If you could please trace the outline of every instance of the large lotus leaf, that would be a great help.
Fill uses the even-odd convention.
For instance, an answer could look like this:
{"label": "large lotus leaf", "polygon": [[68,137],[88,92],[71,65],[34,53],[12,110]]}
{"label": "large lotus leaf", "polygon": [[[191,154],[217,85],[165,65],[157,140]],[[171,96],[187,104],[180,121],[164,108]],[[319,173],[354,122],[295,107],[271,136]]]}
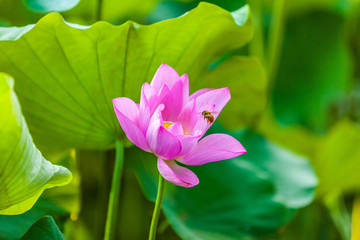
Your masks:
{"label": "large lotus leaf", "polygon": [[[292,153],[266,140],[260,136],[247,131],[233,132],[233,136],[241,140],[249,153],[234,159],[193,167],[191,168],[198,176],[201,183],[197,186],[189,189],[167,184],[163,207],[164,212],[176,232],[185,239],[240,239],[245,236],[258,235],[273,230],[287,222],[293,215],[295,210],[310,204],[314,196],[314,191],[317,181],[310,164],[307,160]],[[135,171],[147,197],[154,201],[156,195],[157,177],[156,159],[151,154],[134,149],[129,149],[125,159],[131,159],[126,163]]]}
{"label": "large lotus leaf", "polygon": [[244,142],[244,147],[248,150],[248,155],[241,158],[247,159],[252,162],[257,166],[268,172],[274,182],[275,182],[279,197],[289,208],[298,209],[306,206],[310,204],[314,198],[315,194],[315,188],[317,185],[317,179],[311,164],[306,158],[297,155],[263,138],[262,136],[251,133],[247,133],[243,136]]}
{"label": "large lotus leaf", "polygon": [[277,77],[273,94],[273,104],[275,115],[280,122],[286,124],[301,124],[315,130],[323,130],[326,125],[326,121],[329,107],[340,97],[345,94],[348,87],[351,71],[351,63],[346,40],[344,37],[344,19],[338,14],[318,11],[295,17],[289,20],[287,24],[281,58]]}
{"label": "large lotus leaf", "polygon": [[59,12],[66,11],[74,7],[78,4],[80,0],[24,0],[24,1],[28,8],[35,12],[45,13],[52,12]]}
{"label": "large lotus leaf", "polygon": [[27,231],[25,235],[20,238],[20,240],[40,240],[38,239],[47,240],[65,240],[64,236],[57,226],[54,220],[51,216],[45,216],[40,219],[35,223],[31,226],[31,228]]}
{"label": "large lotus leaf", "polygon": [[[15,76],[18,80],[16,88],[32,133],[43,142],[80,148],[110,148],[114,143],[114,139],[122,133],[114,113],[111,100],[116,97],[125,96],[138,101],[142,84],[146,81],[150,82],[157,68],[164,62],[175,68],[180,74],[188,73],[192,91],[208,86],[209,81],[214,88],[231,84],[230,91],[253,92],[253,94],[240,98],[224,111],[224,115],[231,116],[236,115],[242,119],[251,119],[255,112],[260,111],[264,104],[264,96],[265,86],[262,69],[259,63],[253,59],[236,58],[224,62],[214,69],[209,70],[209,66],[227,52],[241,47],[251,38],[252,28],[248,5],[234,12],[230,13],[212,4],[202,3],[197,8],[178,18],[160,22],[149,26],[142,26],[130,21],[120,26],[114,26],[104,22],[99,22],[88,28],[71,27],[62,20],[59,14],[49,14],[37,23],[35,27],[15,41],[0,41],[0,67]],[[254,108],[243,112],[244,106],[254,102]],[[242,120],[237,124],[245,124]],[[217,77],[211,76],[212,71]],[[11,39],[17,38],[12,34]],[[234,74],[229,75],[227,71]]]}
{"label": "large lotus leaf", "polygon": [[33,142],[23,116],[21,114],[20,106],[17,98],[13,90],[13,81],[8,75],[0,74],[0,110],[1,114],[0,123],[0,135],[2,140],[0,144],[0,214],[4,214],[9,215],[22,213],[31,208],[44,189],[67,184],[72,178],[71,174],[66,168],[55,165],[53,165],[42,157],[41,153],[37,150]]}
{"label": "large lotus leaf", "polygon": [[360,129],[359,125],[348,120],[344,120],[338,122],[325,136],[323,142],[319,148],[314,159],[314,166],[319,176],[320,183],[319,186],[319,194],[321,195],[329,193],[344,191],[356,190],[360,189],[360,180],[359,176],[360,162],[360,151],[359,147],[360,143]]}

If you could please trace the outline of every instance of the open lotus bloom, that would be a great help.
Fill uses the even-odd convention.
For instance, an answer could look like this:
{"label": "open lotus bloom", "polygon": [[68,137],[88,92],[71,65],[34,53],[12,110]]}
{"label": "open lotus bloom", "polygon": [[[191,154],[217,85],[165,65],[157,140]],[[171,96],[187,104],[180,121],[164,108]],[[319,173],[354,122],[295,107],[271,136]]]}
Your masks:
{"label": "open lotus bloom", "polygon": [[185,187],[193,187],[199,183],[197,176],[190,170],[177,164],[177,161],[186,165],[200,165],[211,162],[233,158],[246,152],[241,143],[231,136],[224,134],[212,134],[202,138],[213,122],[230,99],[230,93],[228,88],[214,89],[202,89],[189,96],[189,85],[188,76],[185,74],[180,77],[174,69],[163,63],[157,71],[151,83],[144,83],[141,90],[140,105],[128,98],[122,97],[113,99],[114,109],[121,126],[129,140],[145,151],[154,153],[157,157],[158,170],[166,180],[174,184]]}

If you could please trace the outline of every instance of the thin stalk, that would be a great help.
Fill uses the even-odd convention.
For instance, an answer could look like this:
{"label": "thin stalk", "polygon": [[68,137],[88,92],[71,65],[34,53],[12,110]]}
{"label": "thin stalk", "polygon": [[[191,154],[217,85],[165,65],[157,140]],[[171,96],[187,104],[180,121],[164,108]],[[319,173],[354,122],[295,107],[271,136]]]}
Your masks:
{"label": "thin stalk", "polygon": [[[251,56],[254,56],[258,58],[263,66],[267,66],[267,59],[265,59],[264,46],[263,22],[262,15],[262,1],[256,0],[247,0],[248,4],[249,4],[252,11],[253,18],[254,24],[254,30],[252,41],[249,42],[249,52]],[[259,125],[264,114],[265,113],[258,113],[258,116],[256,116],[249,127],[250,131],[252,129],[257,129],[258,125]],[[267,72],[267,68],[265,71],[267,76],[268,70]]]}
{"label": "thin stalk", "polygon": [[156,199],[155,206],[152,218],[149,235],[149,240],[155,240],[159,216],[160,214],[161,206],[163,197],[164,187],[164,178],[163,178],[160,173],[159,175],[158,190]]}
{"label": "thin stalk", "polygon": [[255,56],[259,58],[262,64],[265,64],[264,51],[263,34],[262,13],[262,1],[256,0],[249,0],[248,2],[252,10],[252,11],[254,18],[254,35],[252,40],[249,44],[249,48],[250,54],[251,56]]}
{"label": "thin stalk", "polygon": [[101,21],[102,19],[102,12],[103,2],[102,0],[98,0],[96,15],[96,21]]}
{"label": "thin stalk", "polygon": [[123,166],[124,158],[123,160],[124,151],[123,146],[121,142],[117,140],[116,143],[116,149],[114,170],[113,175],[111,188],[108,207],[106,223],[104,240],[110,240],[114,239],[115,236],[116,222],[118,211],[118,207],[120,194],[121,180]]}
{"label": "thin stalk", "polygon": [[272,23],[270,27],[268,51],[267,60],[267,68],[269,75],[269,93],[273,92],[272,91],[276,75],[279,61],[279,57],[281,52],[281,46],[283,42],[283,38],[286,16],[286,0],[276,0],[273,6],[272,19]]}

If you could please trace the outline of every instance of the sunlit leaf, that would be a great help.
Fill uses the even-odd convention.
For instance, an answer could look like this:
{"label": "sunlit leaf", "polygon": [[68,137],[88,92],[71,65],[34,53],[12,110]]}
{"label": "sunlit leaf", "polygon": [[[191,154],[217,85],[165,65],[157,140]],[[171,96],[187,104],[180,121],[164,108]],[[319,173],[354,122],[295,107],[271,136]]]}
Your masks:
{"label": "sunlit leaf", "polygon": [[54,220],[51,216],[45,216],[37,221],[36,223],[32,225],[30,229],[28,230],[24,236],[19,239],[21,240],[40,240],[38,239],[47,240],[65,240],[65,238],[57,226]]}
{"label": "sunlit leaf", "polygon": [[225,86],[229,83],[231,91],[244,93],[244,98],[240,98],[224,111],[223,115],[240,117],[240,121],[233,121],[234,124],[241,125],[246,124],[264,105],[264,94],[266,85],[262,68],[256,60],[234,57],[220,64],[217,68],[209,70],[209,66],[227,52],[241,47],[250,40],[252,33],[252,26],[248,5],[234,12],[230,13],[212,4],[202,3],[197,8],[178,18],[160,22],[149,26],[142,26],[130,21],[120,26],[114,26],[101,21],[88,28],[79,29],[66,24],[58,14],[49,14],[37,23],[35,27],[22,36],[12,34],[11,39],[21,37],[15,41],[0,41],[0,69],[5,70],[15,76],[17,80],[16,90],[31,130],[37,140],[45,143],[82,148],[102,149],[112,147],[115,138],[122,134],[114,113],[111,100],[116,97],[127,96],[138,102],[142,83],[149,82],[162,61],[175,68],[180,74],[189,73],[191,93],[199,88]]}
{"label": "sunlit leaf", "polygon": [[45,13],[54,12],[61,12],[66,11],[72,8],[78,4],[80,0],[24,0],[24,1],[28,8],[35,12]]}
{"label": "sunlit leaf", "polygon": [[20,215],[0,215],[0,239],[13,240],[18,240],[30,227],[34,223],[40,218],[46,215],[51,215],[55,220],[60,229],[64,229],[64,223],[71,217],[72,221],[76,219],[80,208],[79,197],[79,175],[74,165],[75,163],[73,158],[69,153],[69,151],[55,152],[50,153],[42,149],[42,154],[53,163],[63,166],[71,170],[73,176],[73,180],[65,186],[56,188],[47,189],[41,196],[30,210]]}
{"label": "sunlit leaf", "polygon": [[20,106],[17,98],[13,90],[14,81],[8,75],[0,74],[0,110],[1,114],[0,123],[0,137],[5,140],[0,142],[0,214],[4,214],[9,215],[22,213],[30,209],[43,191],[47,188],[64,185],[70,181],[72,177],[70,172],[66,168],[55,165],[53,165],[42,157],[41,153],[37,150],[33,142],[25,122],[24,118],[21,114]]}
{"label": "sunlit leaf", "polygon": [[[201,183],[197,186],[189,189],[167,184],[163,208],[165,214],[176,232],[184,239],[240,239],[245,236],[260,235],[273,230],[289,221],[294,214],[294,210],[307,206],[314,198],[314,189],[317,184],[317,180],[309,162],[305,159],[298,156],[266,140],[260,136],[246,131],[232,133],[233,136],[241,140],[248,152],[248,153],[238,158],[195,167],[191,168],[198,176]],[[155,157],[135,148],[128,151],[126,159],[130,159],[127,164],[134,169],[147,196],[154,201],[156,196],[157,172]]]}

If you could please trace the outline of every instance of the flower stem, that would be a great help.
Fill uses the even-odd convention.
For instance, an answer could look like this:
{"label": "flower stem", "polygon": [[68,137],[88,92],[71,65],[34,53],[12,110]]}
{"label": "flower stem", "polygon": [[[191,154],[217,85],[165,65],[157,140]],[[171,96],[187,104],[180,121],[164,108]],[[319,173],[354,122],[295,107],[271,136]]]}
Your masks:
{"label": "flower stem", "polygon": [[107,216],[106,223],[104,240],[110,240],[114,239],[115,235],[116,224],[116,220],[118,212],[118,207],[120,192],[121,180],[123,165],[123,152],[124,152],[122,143],[121,142],[117,140],[116,143],[116,149],[114,170],[113,175],[111,189],[109,199]]}
{"label": "flower stem", "polygon": [[96,12],[96,21],[101,21],[102,19],[102,8],[103,4],[102,0],[98,0],[98,2]]}
{"label": "flower stem", "polygon": [[269,50],[267,57],[267,68],[268,72],[269,84],[268,89],[270,94],[272,92],[278,66],[281,50],[283,40],[284,30],[286,19],[286,0],[275,0],[273,10],[272,16],[273,16],[272,22],[270,27],[269,40],[268,48]]}
{"label": "flower stem", "polygon": [[158,223],[159,215],[160,215],[161,205],[163,197],[164,187],[164,178],[163,178],[160,173],[159,176],[158,189],[156,201],[150,228],[149,236],[149,240],[155,240],[157,227]]}
{"label": "flower stem", "polygon": [[264,49],[264,42],[262,16],[262,1],[256,0],[248,0],[247,2],[249,3],[254,19],[254,35],[252,41],[249,42],[249,47],[250,55],[255,56],[259,58],[262,64],[266,64],[265,60]]}

